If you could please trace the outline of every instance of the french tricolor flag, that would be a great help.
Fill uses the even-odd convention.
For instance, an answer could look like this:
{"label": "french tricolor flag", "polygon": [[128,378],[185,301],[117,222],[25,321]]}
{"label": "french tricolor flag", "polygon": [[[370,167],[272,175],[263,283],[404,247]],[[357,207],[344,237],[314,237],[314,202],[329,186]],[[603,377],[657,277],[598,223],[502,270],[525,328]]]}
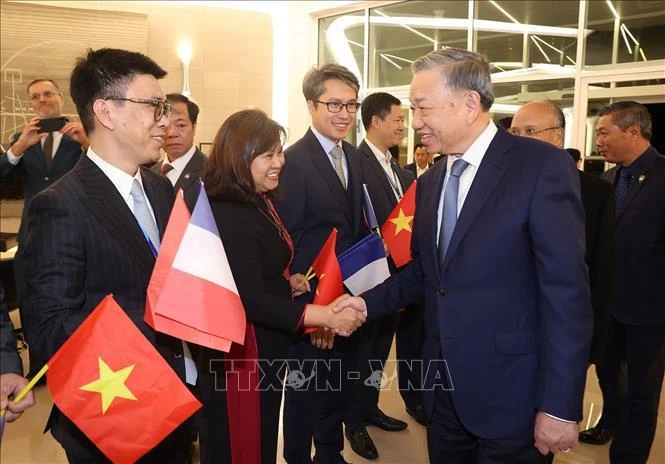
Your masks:
{"label": "french tricolor flag", "polygon": [[232,342],[244,344],[246,324],[245,313],[202,182],[200,192],[191,218],[184,200],[182,191],[178,192],[148,288],[145,321],[156,330],[193,343],[228,352]]}
{"label": "french tricolor flag", "polygon": [[353,295],[359,295],[373,288],[387,279],[390,275],[384,247],[381,239],[377,233],[371,233],[340,255],[338,259],[342,274],[344,284]]}

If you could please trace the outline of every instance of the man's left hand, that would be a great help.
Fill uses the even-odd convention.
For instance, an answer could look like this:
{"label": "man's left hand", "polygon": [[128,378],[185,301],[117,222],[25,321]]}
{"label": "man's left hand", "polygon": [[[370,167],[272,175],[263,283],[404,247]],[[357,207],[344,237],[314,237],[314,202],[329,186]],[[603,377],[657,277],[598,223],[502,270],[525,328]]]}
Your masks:
{"label": "man's left hand", "polygon": [[84,151],[88,149],[89,143],[87,136],[81,122],[75,120],[70,116],[65,116],[69,121],[60,131],[62,134],[67,136],[79,143]]}
{"label": "man's left hand", "polygon": [[567,452],[578,445],[578,431],[577,424],[562,421],[551,417],[540,411],[536,417],[534,434],[535,442],[535,446],[541,454],[546,455],[550,453]]}

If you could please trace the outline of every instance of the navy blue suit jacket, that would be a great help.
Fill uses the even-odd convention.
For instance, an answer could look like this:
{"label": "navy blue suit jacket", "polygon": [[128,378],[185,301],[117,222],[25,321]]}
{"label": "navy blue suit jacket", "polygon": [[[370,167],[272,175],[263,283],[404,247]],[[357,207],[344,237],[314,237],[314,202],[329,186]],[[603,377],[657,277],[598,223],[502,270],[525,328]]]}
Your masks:
{"label": "navy blue suit jacket", "polygon": [[[286,163],[280,175],[278,211],[295,244],[295,254],[291,267],[291,274],[300,273],[305,274],[333,229],[338,229],[336,251],[338,255],[358,241],[367,232],[362,219],[362,172],[360,156],[356,148],[344,141],[343,146],[348,169],[348,188],[344,189],[328,157],[313,132],[309,129],[303,137],[285,151]],[[312,298],[313,291],[307,297]]]}
{"label": "navy blue suit jacket", "polygon": [[0,173],[3,181],[11,176],[21,176],[23,180],[24,198],[24,204],[23,217],[19,234],[19,243],[23,242],[25,235],[25,228],[27,207],[31,199],[38,193],[51,185],[74,167],[81,157],[82,151],[80,144],[67,136],[63,135],[50,167],[47,167],[40,141],[26,150],[16,166],[9,163],[7,155],[3,153],[0,157]]}
{"label": "navy blue suit jacket", "polygon": [[[662,287],[665,280],[665,157],[651,147],[633,163],[639,163],[639,168],[634,173],[627,195],[616,216],[616,237],[614,253],[614,280],[612,314],[620,323],[642,326],[651,325],[656,326],[665,324],[665,293]],[[603,177],[614,185],[616,180],[616,167],[607,171]]]}
{"label": "navy blue suit jacket", "polygon": [[490,439],[532,439],[536,412],[540,410],[563,419],[580,421],[592,324],[592,312],[588,286],[588,273],[584,258],[584,214],[580,198],[579,176],[568,153],[540,141],[512,136],[499,129],[483,158],[459,216],[444,263],[440,267],[437,256],[437,211],[447,163],[437,163],[418,180],[412,240],[412,260],[402,271],[365,295],[370,319],[424,298],[425,339],[423,352],[425,379],[424,403],[428,414],[432,416],[436,368],[442,358],[447,365],[442,384],[450,383],[452,399],[461,422],[475,435]]}

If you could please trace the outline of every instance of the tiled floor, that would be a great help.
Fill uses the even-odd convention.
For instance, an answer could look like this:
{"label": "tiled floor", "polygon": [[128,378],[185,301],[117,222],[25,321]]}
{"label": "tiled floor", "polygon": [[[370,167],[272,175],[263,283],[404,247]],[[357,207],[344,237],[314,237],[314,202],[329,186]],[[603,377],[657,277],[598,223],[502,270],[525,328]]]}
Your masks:
{"label": "tiled floor", "polygon": [[[66,463],[65,455],[58,443],[49,435],[42,435],[42,431],[51,407],[51,400],[45,387],[40,387],[37,391],[38,405],[29,411],[18,421],[6,426],[0,454],[1,464],[48,463]],[[380,404],[382,410],[388,414],[408,422],[409,428],[403,432],[389,433],[372,427],[368,429],[379,451],[380,457],[373,463],[394,464],[415,464],[428,462],[425,429],[407,415],[396,387],[395,381],[391,389],[381,393]],[[557,455],[555,463],[595,464],[608,463],[608,446],[594,446],[582,444],[568,454]],[[602,400],[593,368],[589,373],[584,403],[585,407],[585,417],[580,427],[586,428],[597,420],[600,412]],[[665,464],[665,393],[661,396],[660,413],[656,438],[652,450],[649,464]],[[344,455],[346,460],[357,464],[373,462],[364,460],[351,451],[348,442]],[[281,454],[281,438],[278,455]],[[390,365],[386,372],[391,372]],[[394,351],[390,354],[394,359]]]}

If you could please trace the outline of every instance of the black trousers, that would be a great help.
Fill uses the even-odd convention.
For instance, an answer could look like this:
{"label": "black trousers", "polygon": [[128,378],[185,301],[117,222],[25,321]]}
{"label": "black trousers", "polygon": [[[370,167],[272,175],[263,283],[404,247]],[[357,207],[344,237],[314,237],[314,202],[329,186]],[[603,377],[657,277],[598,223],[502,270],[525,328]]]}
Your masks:
{"label": "black trousers", "polygon": [[599,426],[615,431],[615,437],[610,448],[610,463],[615,464],[644,464],[647,460],[655,435],[660,397],[665,371],[665,326],[635,326],[622,324],[612,317],[610,323],[604,365],[596,367],[603,396],[603,411]]}
{"label": "black trousers", "polygon": [[[381,376],[388,357],[399,318],[401,313],[394,313],[366,323],[358,330],[358,340],[355,360],[357,365],[353,369],[360,373],[359,380],[353,383],[353,388],[347,410],[344,417],[344,425],[351,430],[358,430],[367,425],[368,419],[377,413],[380,392]],[[392,372],[385,372],[389,379]]]}
{"label": "black trousers", "polygon": [[534,438],[512,440],[504,439],[486,439],[475,436],[462,424],[457,414],[449,391],[437,387],[435,397],[433,416],[427,430],[429,459],[431,463],[462,464],[543,464],[548,463],[548,456],[541,455],[534,446]]}
{"label": "black trousers", "polygon": [[422,353],[424,341],[424,310],[423,303],[421,302],[409,306],[400,314],[396,332],[396,356],[398,360],[398,378],[399,390],[406,407],[415,410],[417,406],[422,404],[422,381],[423,377],[422,358]]}

